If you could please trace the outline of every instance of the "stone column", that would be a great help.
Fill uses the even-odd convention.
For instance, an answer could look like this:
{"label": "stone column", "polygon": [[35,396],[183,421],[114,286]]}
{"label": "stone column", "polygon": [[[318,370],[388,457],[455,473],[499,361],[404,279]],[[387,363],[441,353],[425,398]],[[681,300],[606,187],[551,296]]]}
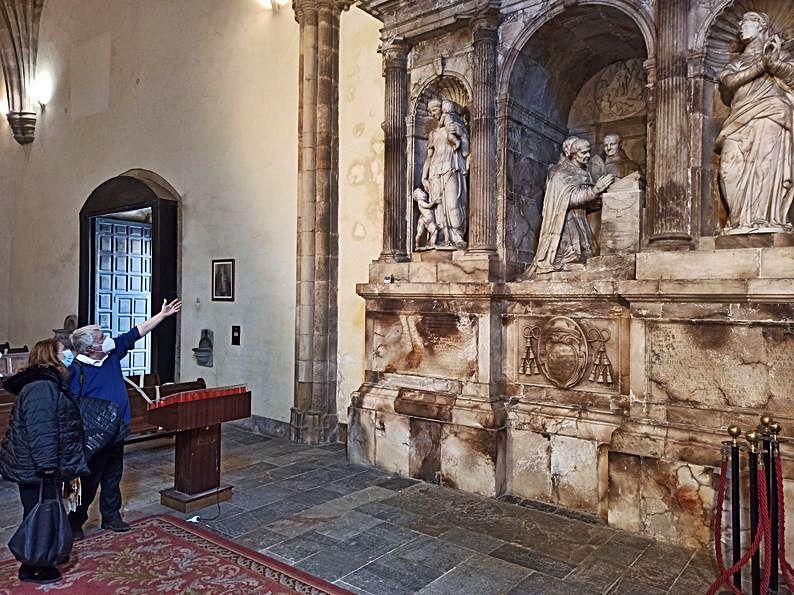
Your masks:
{"label": "stone column", "polygon": [[20,145],[30,143],[34,140],[36,113],[33,100],[30,94],[36,71],[39,26],[44,0],[0,0],[0,58],[4,77],[9,110],[7,118],[15,138]]}
{"label": "stone column", "polygon": [[383,41],[379,50],[383,56],[383,72],[385,79],[385,111],[384,132],[385,142],[383,240],[383,249],[380,257],[380,261],[395,262],[407,260],[407,227],[406,218],[407,208],[406,185],[407,168],[406,141],[406,120],[408,101],[408,86],[407,57],[410,47],[401,39],[392,38]]}
{"label": "stone column", "polygon": [[337,426],[336,399],[336,360],[338,265],[338,105],[338,42],[340,13],[350,5],[350,1],[320,0],[295,0],[293,6],[300,26],[299,153],[299,185],[296,308],[295,391],[291,419],[290,435],[293,441],[305,443],[320,443],[335,441]]}
{"label": "stone column", "polygon": [[473,97],[471,115],[470,204],[468,253],[496,254],[496,231],[497,205],[496,201],[497,157],[495,105],[496,100],[498,27],[500,15],[498,10],[489,10],[475,16],[472,22],[473,40]]}
{"label": "stone column", "polygon": [[658,42],[656,61],[657,72],[655,90],[656,122],[654,171],[652,193],[650,202],[651,228],[650,247],[658,249],[688,249],[692,240],[692,218],[690,196],[688,187],[689,171],[689,117],[687,109],[688,86],[687,73],[687,24],[688,0],[666,0],[657,4],[657,20]]}

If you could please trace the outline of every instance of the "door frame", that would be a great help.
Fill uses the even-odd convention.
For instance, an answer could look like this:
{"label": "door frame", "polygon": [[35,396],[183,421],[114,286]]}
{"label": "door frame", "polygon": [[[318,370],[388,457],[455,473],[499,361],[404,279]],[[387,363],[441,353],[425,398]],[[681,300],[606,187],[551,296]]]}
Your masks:
{"label": "door frame", "polygon": [[[180,197],[174,188],[158,175],[148,170],[134,169],[107,180],[92,191],[81,209],[79,217],[79,289],[78,318],[80,327],[90,323],[95,301],[93,244],[95,232],[95,221],[97,217],[144,208],[151,208],[152,220],[152,264],[151,295],[152,313],[158,313],[163,299],[172,300],[179,296],[179,211]],[[178,349],[178,317],[169,317],[163,321],[154,333],[151,340],[151,372],[159,375],[161,382],[175,381],[176,364]]]}

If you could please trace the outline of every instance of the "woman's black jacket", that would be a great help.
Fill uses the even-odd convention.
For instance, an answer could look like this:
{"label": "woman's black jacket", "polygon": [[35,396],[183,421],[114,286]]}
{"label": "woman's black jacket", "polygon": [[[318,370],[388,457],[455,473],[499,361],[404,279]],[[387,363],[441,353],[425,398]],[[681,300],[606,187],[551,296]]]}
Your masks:
{"label": "woman's black jacket", "polygon": [[0,474],[9,481],[25,484],[38,483],[45,470],[54,470],[56,478],[64,480],[89,474],[83,450],[83,428],[78,406],[71,394],[65,380],[54,366],[35,366],[26,369],[7,379],[3,382],[5,389],[18,396],[12,409],[10,423],[0,451]]}

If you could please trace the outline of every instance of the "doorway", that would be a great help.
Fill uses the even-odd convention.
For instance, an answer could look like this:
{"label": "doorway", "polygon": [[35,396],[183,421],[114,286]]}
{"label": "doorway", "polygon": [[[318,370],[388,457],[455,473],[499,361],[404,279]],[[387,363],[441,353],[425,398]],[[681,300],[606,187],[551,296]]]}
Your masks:
{"label": "doorway", "polygon": [[[144,321],[156,312],[164,299],[169,301],[178,297],[178,193],[163,179],[149,170],[130,170],[101,184],[89,196],[80,212],[80,270],[79,325],[97,324],[107,333],[117,335]],[[136,375],[150,372],[158,375],[162,383],[175,380],[177,345],[177,321],[171,316],[161,324],[156,331],[138,343],[121,364],[126,375]]]}

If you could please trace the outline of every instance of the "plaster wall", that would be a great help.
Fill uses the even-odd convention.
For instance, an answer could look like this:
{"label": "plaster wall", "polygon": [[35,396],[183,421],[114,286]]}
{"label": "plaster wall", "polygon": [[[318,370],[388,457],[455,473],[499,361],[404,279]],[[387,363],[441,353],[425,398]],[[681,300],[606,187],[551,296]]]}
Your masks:
{"label": "plaster wall", "polygon": [[[39,69],[51,71],[56,86],[54,96],[39,119],[36,142],[24,149],[12,141],[4,123],[0,152],[0,172],[5,173],[9,159],[19,161],[6,174],[12,180],[14,209],[9,210],[13,231],[8,271],[14,281],[8,308],[8,337],[17,344],[50,335],[78,307],[78,213],[87,196],[100,183],[134,167],[151,170],[165,178],[181,194],[181,295],[185,305],[180,321],[180,378],[204,377],[209,385],[246,382],[253,391],[252,413],[287,422],[293,390],[297,132],[299,29],[289,8],[273,14],[254,0],[175,0],[167,3],[154,0],[62,0],[46,4],[40,29]],[[343,52],[376,60],[377,27],[369,26],[370,17],[359,13],[351,26],[343,26]],[[236,258],[236,300],[232,303],[210,301],[211,263],[212,258]],[[364,310],[354,292],[355,269],[341,269],[340,319],[346,324],[358,315],[349,309]],[[342,96],[348,98],[353,79],[377,98],[372,104],[382,110],[380,75],[365,68],[361,75],[343,74]],[[215,331],[215,367],[198,367],[191,354],[204,327]],[[371,142],[346,142],[343,135],[341,162],[350,164],[361,150],[367,163],[375,159]],[[359,354],[364,347],[362,331],[340,337],[340,353]],[[348,203],[342,199],[340,235],[352,239],[359,219],[347,214]],[[379,110],[357,114],[365,122],[363,139],[372,139]],[[242,326],[241,347],[230,345],[231,324]],[[355,195],[358,206],[369,200],[373,186]],[[8,183],[0,180],[0,193],[9,195]],[[0,223],[0,242],[8,235]],[[380,239],[368,235],[366,247]],[[363,76],[372,77],[372,84],[361,84]],[[357,372],[355,363],[346,368],[351,375]],[[370,259],[378,250],[366,250]]]}
{"label": "plaster wall", "polygon": [[382,59],[377,52],[380,24],[376,19],[356,8],[342,14],[341,20],[339,102],[339,197],[339,290],[337,400],[339,422],[346,422],[351,393],[357,389],[363,379],[366,358],[364,340],[365,302],[355,292],[355,284],[367,281],[370,262],[378,257],[382,246],[383,195],[383,131],[381,127],[384,116],[384,87],[381,73]]}

